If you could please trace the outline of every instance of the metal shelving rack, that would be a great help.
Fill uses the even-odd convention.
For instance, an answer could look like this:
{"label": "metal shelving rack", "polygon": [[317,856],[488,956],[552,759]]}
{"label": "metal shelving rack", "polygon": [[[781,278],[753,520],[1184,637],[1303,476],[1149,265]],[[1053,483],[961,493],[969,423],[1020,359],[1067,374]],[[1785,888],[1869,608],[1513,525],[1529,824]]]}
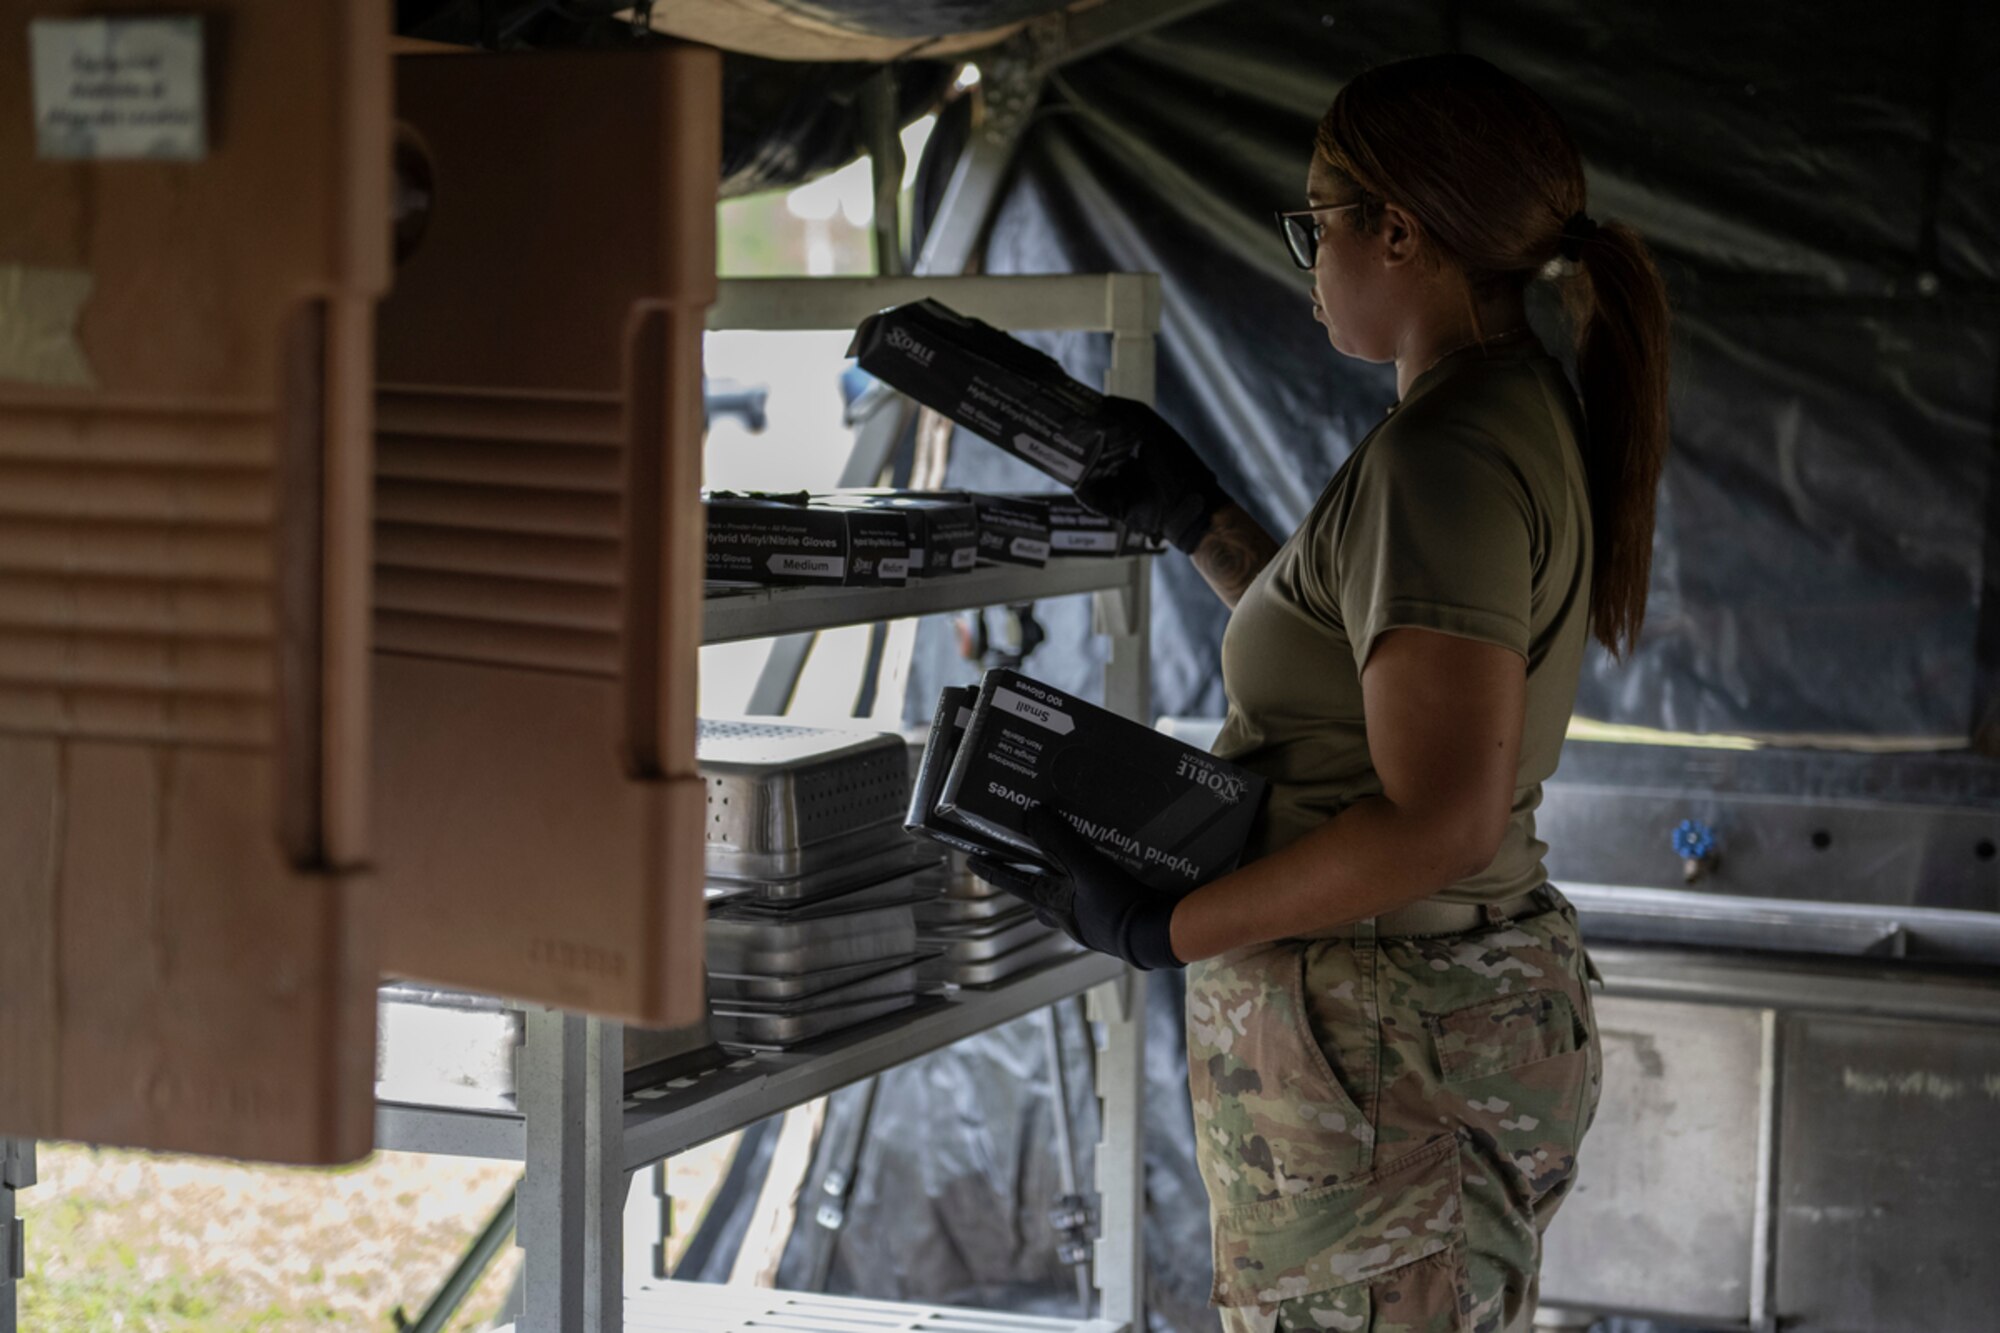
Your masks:
{"label": "metal shelving rack", "polygon": [[704,610],[704,641],[711,644],[778,636],[843,625],[861,624],[886,618],[919,616],[1084,593],[1114,593],[1129,598],[1137,595],[1148,573],[1147,556],[1110,559],[1059,559],[1041,571],[1019,567],[986,567],[948,578],[928,580],[901,588],[785,588],[735,591],[707,598]]}
{"label": "metal shelving rack", "polygon": [[0,1138],[0,1330],[10,1333],[15,1329],[17,1316],[17,1283],[26,1276],[25,1259],[26,1250],[23,1229],[15,1214],[16,1192],[36,1184],[36,1157],[34,1141]]}
{"label": "metal shelving rack", "polygon": [[[526,1252],[526,1307],[518,1333],[619,1333],[627,1319],[621,1228],[630,1173],[655,1161],[1067,997],[1085,993],[1098,1036],[1097,1089],[1102,1108],[1096,1177],[1100,1219],[1093,1266],[1100,1298],[1096,1320],[1051,1320],[760,1292],[725,1296],[661,1283],[630,1293],[632,1327],[717,1331],[776,1321],[789,1328],[933,1327],[1023,1333],[1116,1333],[1142,1327],[1142,1018],[1134,975],[1113,959],[1082,954],[986,990],[967,991],[795,1052],[744,1057],[720,1069],[625,1095],[621,1024],[546,1010],[530,1010],[516,1069],[516,1107],[419,1105],[384,1099],[378,1110],[378,1143],[386,1148],[523,1160],[526,1168],[518,1194],[518,1240]],[[725,280],[709,323],[715,329],[805,330],[851,328],[873,310],[929,296],[1002,328],[1110,333],[1109,392],[1151,401],[1160,287],[1154,274],[1011,277]],[[1069,594],[1095,594],[1095,627],[1110,640],[1104,699],[1116,712],[1148,717],[1148,558],[1056,561],[1043,571],[992,569],[897,589],[781,590],[714,597],[705,605],[705,642],[740,641]]]}

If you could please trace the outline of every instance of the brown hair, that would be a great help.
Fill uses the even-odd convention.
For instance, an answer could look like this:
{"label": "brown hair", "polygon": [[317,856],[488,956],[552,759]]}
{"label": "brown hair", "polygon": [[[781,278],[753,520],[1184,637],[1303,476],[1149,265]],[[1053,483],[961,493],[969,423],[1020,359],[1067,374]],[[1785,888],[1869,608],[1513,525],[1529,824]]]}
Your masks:
{"label": "brown hair", "polygon": [[1314,151],[1324,164],[1359,187],[1365,207],[1352,211],[1353,225],[1374,230],[1384,201],[1392,199],[1413,216],[1438,256],[1459,266],[1467,281],[1467,300],[1505,284],[1521,287],[1564,254],[1576,260],[1560,278],[1575,332],[1576,368],[1586,422],[1584,450],[1594,534],[1591,615],[1594,634],[1615,656],[1631,650],[1643,619],[1649,580],[1656,491],[1668,441],[1669,310],[1663,281],[1640,234],[1624,223],[1593,224],[1585,220],[1586,186],[1579,152],[1555,109],[1530,89],[1483,59],[1439,54],[1371,69],[1344,86],[1319,124]]}

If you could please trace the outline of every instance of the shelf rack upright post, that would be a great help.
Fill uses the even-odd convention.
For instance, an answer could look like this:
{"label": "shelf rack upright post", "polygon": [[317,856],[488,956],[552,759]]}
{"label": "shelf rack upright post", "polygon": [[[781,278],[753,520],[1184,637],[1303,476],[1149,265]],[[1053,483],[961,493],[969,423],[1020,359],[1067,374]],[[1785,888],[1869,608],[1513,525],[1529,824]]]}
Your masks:
{"label": "shelf rack upright post", "polygon": [[[1097,1087],[1102,1109],[1096,1167],[1099,1219],[1093,1266],[1100,1299],[1097,1318],[1077,1322],[1004,1315],[993,1324],[1012,1333],[1127,1333],[1143,1323],[1143,1012],[1137,975],[1112,958],[1085,953],[907,1016],[893,1016],[792,1053],[747,1056],[704,1074],[626,1093],[619,1023],[547,1010],[528,1012],[516,1069],[514,1105],[439,1105],[381,1089],[377,1139],[382,1147],[525,1161],[518,1199],[518,1241],[526,1252],[526,1307],[516,1333],[620,1333],[627,1308],[647,1307],[646,1326],[715,1331],[736,1327],[783,1308],[790,1327],[899,1328],[945,1317],[921,1308],[766,1293],[720,1296],[683,1282],[630,1293],[624,1284],[622,1212],[631,1173],[693,1146],[1051,1004],[1085,993],[1098,1036]],[[1156,274],[725,280],[708,324],[711,329],[820,330],[852,328],[873,311],[930,296],[1001,329],[1106,332],[1112,341],[1106,391],[1150,402],[1161,297]],[[1087,592],[1094,594],[1093,627],[1109,641],[1103,696],[1107,707],[1143,722],[1150,714],[1148,645],[1150,557],[1057,561],[1044,570],[993,568],[893,589],[770,589],[710,598],[705,607],[704,642],[745,640]],[[960,1333],[978,1333],[978,1318],[956,1311],[948,1322]]]}
{"label": "shelf rack upright post", "polygon": [[16,1192],[36,1184],[36,1157],[34,1140],[0,1138],[0,1333],[14,1333],[17,1316],[17,1285],[25,1276],[25,1237],[20,1219],[15,1214]]}

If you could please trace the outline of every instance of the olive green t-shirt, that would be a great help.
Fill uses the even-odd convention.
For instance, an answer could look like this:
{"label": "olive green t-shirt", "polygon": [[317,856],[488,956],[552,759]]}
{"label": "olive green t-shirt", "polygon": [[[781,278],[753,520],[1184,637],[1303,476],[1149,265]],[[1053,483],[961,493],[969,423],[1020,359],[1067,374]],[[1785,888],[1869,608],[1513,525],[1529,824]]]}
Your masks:
{"label": "olive green t-shirt", "polygon": [[1580,411],[1557,362],[1529,337],[1516,344],[1456,352],[1425,372],[1339,469],[1302,523],[1240,598],[1222,641],[1222,667],[1229,712],[1213,752],[1268,779],[1271,794],[1244,861],[1280,848],[1383,787],[1370,759],[1360,678],[1372,646],[1384,631],[1411,626],[1498,644],[1527,660],[1526,714],[1512,818],[1495,859],[1484,871],[1439,893],[1442,901],[1483,902],[1506,899],[1545,882],[1534,820],[1543,781],[1554,772],[1572,708],[1587,634],[1591,557],[1588,493],[1579,446]]}

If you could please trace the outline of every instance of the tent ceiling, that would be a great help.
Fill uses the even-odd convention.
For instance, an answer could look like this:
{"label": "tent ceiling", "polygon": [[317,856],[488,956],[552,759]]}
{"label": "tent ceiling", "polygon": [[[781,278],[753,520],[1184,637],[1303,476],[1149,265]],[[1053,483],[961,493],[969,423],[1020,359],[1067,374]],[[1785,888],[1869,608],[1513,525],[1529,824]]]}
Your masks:
{"label": "tent ceiling", "polygon": [[1096,8],[1100,0],[908,0],[685,0],[655,7],[649,22],[661,33],[771,59],[809,61],[889,61],[912,58],[938,59],[996,45],[1039,17],[1056,12]]}

